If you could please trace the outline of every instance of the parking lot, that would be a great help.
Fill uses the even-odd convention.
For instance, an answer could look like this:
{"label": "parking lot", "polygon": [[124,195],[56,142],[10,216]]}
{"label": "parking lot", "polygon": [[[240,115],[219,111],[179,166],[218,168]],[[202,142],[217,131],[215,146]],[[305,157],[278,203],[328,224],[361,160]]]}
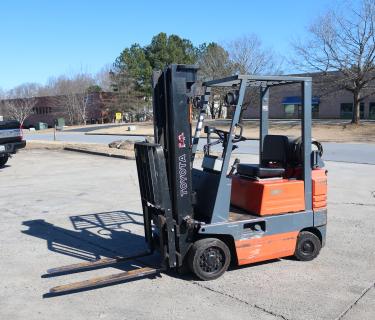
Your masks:
{"label": "parking lot", "polygon": [[[110,268],[53,278],[41,278],[48,268],[105,257],[130,254],[144,249],[142,214],[135,161],[102,157],[63,151],[29,150],[18,153],[0,173],[0,201],[2,229],[0,235],[0,319],[166,319],[274,319],[375,319],[375,165],[335,162],[326,162],[329,173],[328,229],[326,245],[317,259],[307,262],[284,259],[232,269],[219,279],[209,282],[202,282],[191,276],[181,277],[172,273],[79,293],[51,298],[42,296],[53,286],[119,271],[119,269]],[[256,161],[255,156],[240,155],[242,162]],[[135,266],[124,264],[124,270]]]}

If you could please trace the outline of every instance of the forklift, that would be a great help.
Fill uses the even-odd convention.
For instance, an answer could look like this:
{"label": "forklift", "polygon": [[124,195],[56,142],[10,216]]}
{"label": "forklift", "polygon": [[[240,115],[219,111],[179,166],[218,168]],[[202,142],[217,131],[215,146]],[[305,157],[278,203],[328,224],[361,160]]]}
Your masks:
{"label": "forklift", "polygon": [[[108,285],[136,278],[154,276],[171,268],[182,274],[188,270],[201,280],[213,280],[225,273],[230,265],[238,266],[293,256],[299,261],[309,261],[317,257],[325,243],[327,218],[327,173],[322,160],[323,149],[320,143],[311,138],[311,118],[312,82],[311,77],[239,75],[204,82],[202,94],[197,100],[196,93],[198,66],[173,64],[160,71],[154,71],[152,81],[153,89],[154,143],[144,142],[135,143],[135,154],[143,213],[145,240],[148,246],[148,250],[135,256],[108,258],[51,269],[46,272],[50,276],[89,270],[101,267],[113,266],[159,252],[160,266],[146,266],[133,270],[52,288],[49,294],[56,295]],[[268,134],[269,116],[269,95],[272,88],[289,84],[299,85],[301,92],[301,138]],[[231,163],[231,153],[247,140],[243,135],[241,117],[246,90],[254,86],[259,92],[260,97],[259,164],[241,163],[237,158]],[[210,126],[203,126],[212,90],[215,86],[227,90],[225,100],[231,111],[231,122],[227,131]],[[204,152],[201,168],[194,165],[202,129],[206,135],[203,148]],[[197,110],[198,118],[194,133],[192,134],[193,104]]]}

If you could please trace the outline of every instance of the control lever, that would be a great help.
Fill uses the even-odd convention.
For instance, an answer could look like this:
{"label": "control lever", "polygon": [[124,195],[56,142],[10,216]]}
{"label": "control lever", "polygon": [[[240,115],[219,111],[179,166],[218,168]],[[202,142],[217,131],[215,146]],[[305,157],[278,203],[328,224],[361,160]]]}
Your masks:
{"label": "control lever", "polygon": [[207,142],[205,146],[204,147],[204,153],[205,155],[209,155],[211,146],[218,144],[222,142],[220,135],[219,136],[219,140],[217,140],[213,142],[211,140],[211,135],[212,133],[216,133],[217,135],[217,130],[215,127],[209,126],[205,126],[204,129],[204,131],[207,135]]}
{"label": "control lever", "polygon": [[241,141],[245,141],[247,139],[243,137],[243,126],[241,124],[237,124],[237,127],[241,128],[240,129],[240,130],[239,134],[236,134],[233,139],[233,143],[236,143]]}
{"label": "control lever", "polygon": [[234,172],[237,168],[237,166],[240,162],[240,161],[237,157],[234,161],[234,162],[229,173],[229,176],[232,176]]}

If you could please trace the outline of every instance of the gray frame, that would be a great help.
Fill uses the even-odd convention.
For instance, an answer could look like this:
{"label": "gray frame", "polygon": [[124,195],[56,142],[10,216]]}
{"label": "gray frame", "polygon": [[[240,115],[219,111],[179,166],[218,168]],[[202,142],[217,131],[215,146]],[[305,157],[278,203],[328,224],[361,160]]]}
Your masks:
{"label": "gray frame", "polygon": [[233,76],[204,82],[202,86],[209,87],[224,87],[239,88],[239,97],[230,127],[230,132],[223,162],[219,185],[217,192],[216,200],[211,223],[222,221],[228,218],[227,208],[230,200],[223,196],[228,193],[230,198],[230,192],[225,192],[230,186],[230,182],[228,182],[227,173],[233,144],[234,130],[238,124],[246,87],[260,87],[260,122],[259,145],[259,163],[261,163],[264,137],[268,134],[269,98],[269,88],[276,86],[291,84],[300,84],[302,93],[302,120],[303,164],[304,198],[305,202],[305,212],[312,212],[311,147],[311,143],[304,143],[311,140],[311,128],[312,110],[311,106],[312,90],[312,77],[282,76],[268,76],[246,75],[235,75]]}
{"label": "gray frame", "polygon": [[263,162],[262,161],[263,155],[263,144],[265,136],[268,134],[269,111],[269,87],[262,87],[264,86],[260,87],[260,123],[259,130],[260,128],[259,141],[259,163]]}
{"label": "gray frame", "polygon": [[235,129],[239,122],[242,106],[243,100],[245,95],[246,87],[246,81],[241,80],[239,85],[240,87],[239,92],[239,96],[238,100],[232,120],[231,124],[227,143],[226,147],[224,151],[224,156],[222,161],[222,165],[218,187],[216,195],[216,199],[212,215],[211,223],[223,221],[227,221],[229,216],[229,212],[231,192],[231,180],[227,178],[227,174],[229,166],[230,157],[232,152],[233,140],[235,133]]}
{"label": "gray frame", "polygon": [[311,81],[311,77],[282,76],[268,76],[246,75],[235,75],[229,77],[207,81],[203,83],[204,86],[213,87],[230,87],[239,85],[242,80],[246,80],[247,86],[268,86],[268,87],[288,84],[295,83],[300,83],[304,81]]}

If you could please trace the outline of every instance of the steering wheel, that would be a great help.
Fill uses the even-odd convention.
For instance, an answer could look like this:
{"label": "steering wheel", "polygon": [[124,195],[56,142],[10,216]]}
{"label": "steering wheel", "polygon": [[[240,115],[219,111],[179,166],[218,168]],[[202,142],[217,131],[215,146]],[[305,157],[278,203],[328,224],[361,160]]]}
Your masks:
{"label": "steering wheel", "polygon": [[[243,129],[242,125],[237,124],[239,125],[236,126],[240,128],[240,132],[239,133],[234,135],[232,142],[235,143],[246,140],[246,138],[244,138],[242,134],[243,134]],[[220,140],[223,141],[225,141],[227,136],[229,135],[229,132],[227,131],[222,130],[218,129],[216,129],[216,127],[214,132],[218,135]]]}

